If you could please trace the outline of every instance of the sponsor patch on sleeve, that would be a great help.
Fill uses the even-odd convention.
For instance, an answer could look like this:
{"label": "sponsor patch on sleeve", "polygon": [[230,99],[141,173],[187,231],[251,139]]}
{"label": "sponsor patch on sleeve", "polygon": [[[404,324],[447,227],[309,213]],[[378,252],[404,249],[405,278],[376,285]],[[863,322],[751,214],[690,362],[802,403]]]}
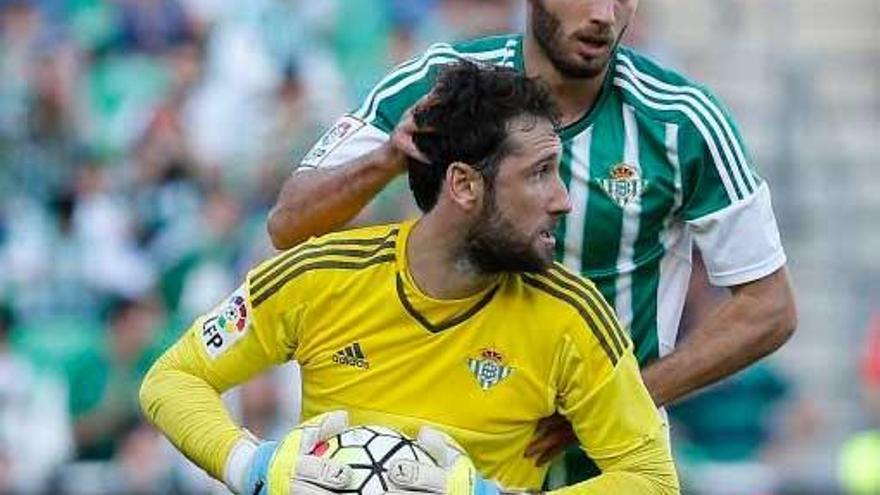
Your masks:
{"label": "sponsor patch on sleeve", "polygon": [[201,340],[206,351],[212,359],[216,359],[225,352],[236,342],[244,336],[250,325],[250,315],[245,295],[245,287],[241,286],[235,291],[222,303],[216,307],[208,314],[201,326]]}
{"label": "sponsor patch on sleeve", "polygon": [[328,130],[323,135],[308,153],[301,161],[300,166],[317,168],[324,159],[336,148],[343,142],[354,134],[359,129],[365,125],[364,122],[352,116],[346,115],[341,118]]}

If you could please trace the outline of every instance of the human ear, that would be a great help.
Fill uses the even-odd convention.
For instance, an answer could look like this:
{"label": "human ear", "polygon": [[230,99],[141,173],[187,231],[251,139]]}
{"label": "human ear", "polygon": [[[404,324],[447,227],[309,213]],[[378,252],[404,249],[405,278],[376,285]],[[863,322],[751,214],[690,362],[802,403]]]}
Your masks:
{"label": "human ear", "polygon": [[461,162],[453,162],[447,169],[446,178],[445,182],[450,199],[461,207],[466,210],[471,210],[482,204],[484,189],[484,182],[481,174],[468,164]]}

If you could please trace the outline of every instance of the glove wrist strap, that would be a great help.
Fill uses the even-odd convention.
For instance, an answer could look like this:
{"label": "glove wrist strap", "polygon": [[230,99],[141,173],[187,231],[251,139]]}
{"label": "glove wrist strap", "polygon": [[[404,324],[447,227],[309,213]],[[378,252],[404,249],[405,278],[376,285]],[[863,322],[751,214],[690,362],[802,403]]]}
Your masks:
{"label": "glove wrist strap", "polygon": [[249,468],[259,445],[259,441],[255,436],[245,429],[243,434],[233,446],[227,458],[223,474],[223,481],[232,492],[241,495],[247,492],[246,482]]}

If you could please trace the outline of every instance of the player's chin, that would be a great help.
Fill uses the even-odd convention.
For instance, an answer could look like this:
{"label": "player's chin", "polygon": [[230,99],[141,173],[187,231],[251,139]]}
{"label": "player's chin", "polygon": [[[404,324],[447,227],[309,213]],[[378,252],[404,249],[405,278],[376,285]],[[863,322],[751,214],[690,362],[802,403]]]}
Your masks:
{"label": "player's chin", "polygon": [[539,237],[533,245],[533,258],[535,271],[544,271],[552,265],[555,255],[555,240],[551,241]]}

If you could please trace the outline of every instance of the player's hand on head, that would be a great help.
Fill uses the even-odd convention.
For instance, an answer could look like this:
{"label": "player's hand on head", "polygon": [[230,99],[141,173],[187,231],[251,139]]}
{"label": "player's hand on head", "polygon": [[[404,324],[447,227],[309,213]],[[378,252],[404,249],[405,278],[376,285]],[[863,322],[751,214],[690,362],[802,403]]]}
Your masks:
{"label": "player's hand on head", "polygon": [[391,146],[407,157],[417,162],[426,164],[431,161],[419,150],[414,141],[413,136],[419,130],[416,124],[414,116],[415,111],[421,106],[430,103],[430,93],[421,98],[407,110],[404,113],[395,129],[392,133],[390,140]]}
{"label": "player's hand on head", "polygon": [[577,444],[578,440],[569,421],[563,416],[557,413],[539,420],[534,436],[525,451],[525,457],[535,458],[535,464],[539,466],[548,463],[570,446]]}
{"label": "player's hand on head", "polygon": [[436,464],[403,459],[389,464],[388,478],[391,486],[388,492],[394,494],[406,494],[429,493],[453,495],[501,495],[502,491],[497,484],[485,479],[480,475],[462,447],[449,436],[439,430],[429,427],[423,427],[419,433],[416,443],[434,458]]}
{"label": "player's hand on head", "polygon": [[333,411],[316,416],[296,427],[283,440],[262,442],[258,447],[250,465],[242,495],[324,495],[343,489],[350,483],[352,475],[350,467],[312,454],[318,444],[338,435],[348,427],[348,417],[346,411]]}

